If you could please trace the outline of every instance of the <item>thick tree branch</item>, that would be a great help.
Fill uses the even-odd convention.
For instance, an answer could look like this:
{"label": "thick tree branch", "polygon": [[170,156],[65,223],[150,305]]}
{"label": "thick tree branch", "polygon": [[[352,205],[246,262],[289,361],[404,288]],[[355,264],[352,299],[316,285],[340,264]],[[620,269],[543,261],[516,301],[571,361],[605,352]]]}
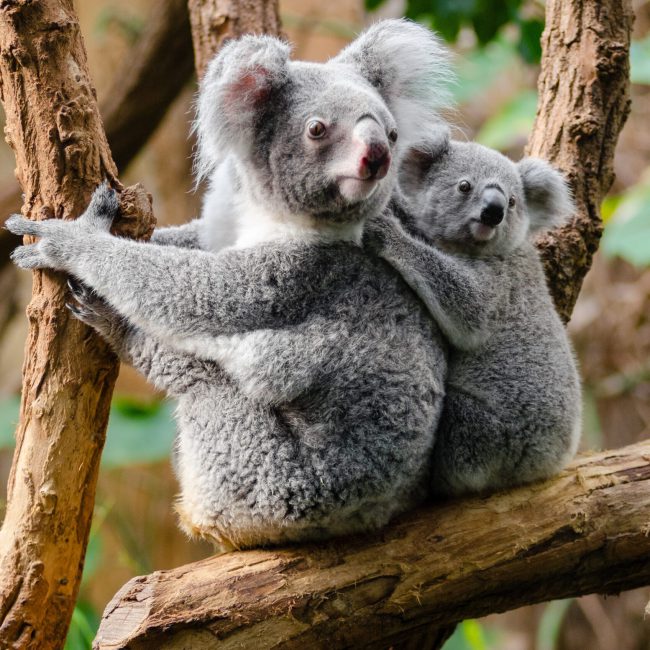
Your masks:
{"label": "thick tree branch", "polygon": [[538,244],[544,261],[551,290],[561,317],[568,322],[601,235],[600,205],[614,180],[613,159],[618,136],[629,114],[629,48],[633,14],[630,0],[548,0],[546,4],[546,27],[542,40],[543,51],[542,66],[538,84],[539,100],[536,122],[529,141],[528,154],[548,159],[568,174],[574,190],[578,211],[572,223],[543,237]]}
{"label": "thick tree branch", "polygon": [[[30,324],[23,375],[21,414],[16,437],[16,448],[9,479],[7,509],[0,536],[0,645],[4,648],[62,648],[79,585],[92,512],[97,475],[117,363],[106,344],[67,313],[64,277],[56,273],[34,272],[33,296],[27,311]],[[6,0],[0,4],[0,91],[6,115],[6,138],[15,151],[18,176],[25,195],[24,212],[35,218],[72,218],[82,213],[94,188],[105,179],[119,187],[87,70],[85,50],[71,0],[31,2],[20,0]],[[149,220],[141,226],[126,218],[128,231],[151,231],[151,204],[141,189],[133,189],[124,200],[129,216],[144,210]]]}
{"label": "thick tree branch", "polygon": [[94,647],[102,650],[160,648],[270,648],[286,650],[308,648],[386,648],[396,645],[420,628],[438,626],[546,600],[593,593],[613,593],[650,583],[650,441],[622,449],[580,457],[568,470],[553,480],[485,498],[470,498],[413,513],[377,536],[293,549],[236,552],[131,580],[107,606]]}

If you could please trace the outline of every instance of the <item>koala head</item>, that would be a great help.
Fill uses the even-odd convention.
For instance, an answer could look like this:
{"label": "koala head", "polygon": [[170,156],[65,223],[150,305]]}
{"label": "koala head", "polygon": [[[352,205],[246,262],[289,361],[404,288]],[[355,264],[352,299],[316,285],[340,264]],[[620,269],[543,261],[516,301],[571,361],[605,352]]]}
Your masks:
{"label": "koala head", "polygon": [[487,255],[507,253],[521,244],[527,237],[563,224],[573,214],[574,206],[569,188],[562,174],[541,159],[524,158],[518,164],[496,151],[475,143],[451,141],[447,132],[439,130],[428,146],[410,151],[405,158],[400,173],[400,185],[407,197],[411,197],[416,215],[416,226],[423,234],[443,247],[468,254]]}
{"label": "koala head", "polygon": [[275,214],[306,216],[313,222],[357,222],[383,208],[396,182],[397,160],[439,121],[436,108],[447,101],[445,87],[449,72],[448,55],[431,32],[404,19],[378,22],[334,58],[324,64],[289,61],[290,47],[278,38],[266,36],[245,36],[226,44],[210,64],[200,87],[197,116],[198,150],[197,169],[199,178],[208,176],[226,156],[235,154],[243,190],[258,204]]}

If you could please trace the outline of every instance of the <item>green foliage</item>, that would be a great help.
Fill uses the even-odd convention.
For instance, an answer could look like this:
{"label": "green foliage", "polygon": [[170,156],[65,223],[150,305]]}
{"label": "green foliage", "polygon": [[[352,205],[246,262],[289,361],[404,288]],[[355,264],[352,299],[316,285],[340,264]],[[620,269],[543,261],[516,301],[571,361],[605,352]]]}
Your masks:
{"label": "green foliage", "polygon": [[504,150],[511,148],[521,140],[525,141],[532,128],[537,108],[537,93],[532,90],[522,90],[502,106],[500,110],[487,120],[476,135],[476,141],[486,146],[497,149]]}
{"label": "green foliage", "polygon": [[[111,468],[141,463],[151,463],[160,461],[169,457],[175,434],[175,427],[172,416],[173,406],[166,402],[155,402],[147,403],[125,398],[114,398],[111,408],[106,444],[102,458],[103,467]],[[14,434],[19,415],[19,398],[14,397],[0,402],[0,450],[14,448]]]}
{"label": "green foliage", "polygon": [[641,84],[650,84],[650,33],[643,39],[631,42],[630,57],[631,71],[630,76],[632,83]]}
{"label": "green foliage", "polygon": [[512,70],[517,64],[517,54],[515,46],[505,39],[499,38],[483,48],[473,49],[465,55],[457,59],[457,82],[452,85],[451,90],[457,104],[464,104],[470,102],[484,93],[489,91],[500,76]]}
{"label": "green foliage", "polygon": [[537,632],[536,647],[539,650],[553,650],[556,648],[561,624],[573,599],[553,601],[547,604],[539,624]]}
{"label": "green foliage", "polygon": [[443,650],[497,650],[500,644],[498,634],[493,630],[487,629],[475,620],[465,620],[458,625],[454,633],[444,645]]}
{"label": "green foliage", "polygon": [[143,31],[146,23],[145,18],[132,12],[128,12],[123,8],[107,6],[102,9],[95,24],[95,31],[100,37],[104,37],[111,27],[115,27],[126,39],[130,43],[135,43]]}
{"label": "green foliage", "polygon": [[106,446],[102,458],[103,467],[117,467],[140,463],[153,463],[168,458],[175,435],[175,427],[172,416],[173,407],[167,402],[158,402],[146,403],[124,398],[115,398],[111,408]]}
{"label": "green foliage", "polygon": [[[506,25],[513,24],[518,28],[518,38],[517,49],[520,55],[528,62],[538,62],[541,55],[540,37],[544,24],[542,16],[532,16],[522,10],[526,0],[407,0],[405,13],[406,17],[426,23],[439,33],[449,42],[456,42],[462,27],[470,28],[475,34],[479,45],[484,46],[493,41]],[[365,7],[371,11],[384,4],[385,0],[365,0]]]}
{"label": "green foliage", "polygon": [[99,625],[99,617],[90,604],[82,600],[78,600],[73,613],[70,626],[66,640],[64,650],[90,650]]}
{"label": "green foliage", "polygon": [[605,203],[603,212],[606,222],[606,226],[601,245],[605,254],[610,257],[618,256],[639,267],[650,266],[650,168],[647,168],[639,183],[628,189],[622,196],[612,197]]}

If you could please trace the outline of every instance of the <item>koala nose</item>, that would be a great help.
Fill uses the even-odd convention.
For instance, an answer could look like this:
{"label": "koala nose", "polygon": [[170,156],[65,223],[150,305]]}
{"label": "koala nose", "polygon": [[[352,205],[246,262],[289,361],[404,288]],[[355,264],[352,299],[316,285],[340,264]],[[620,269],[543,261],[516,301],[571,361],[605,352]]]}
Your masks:
{"label": "koala nose", "polygon": [[389,169],[391,160],[388,146],[384,142],[375,141],[367,145],[365,154],[361,159],[359,167],[359,177],[365,180],[379,180],[385,177]]}
{"label": "koala nose", "polygon": [[484,192],[480,219],[481,223],[491,227],[495,227],[503,221],[505,215],[506,205],[506,199],[502,192],[496,189],[489,188]]}

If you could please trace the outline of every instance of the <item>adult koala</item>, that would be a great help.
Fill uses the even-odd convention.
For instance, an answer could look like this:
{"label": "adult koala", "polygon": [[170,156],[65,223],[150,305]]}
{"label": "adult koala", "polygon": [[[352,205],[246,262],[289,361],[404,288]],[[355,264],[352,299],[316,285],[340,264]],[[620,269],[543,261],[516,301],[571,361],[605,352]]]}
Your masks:
{"label": "adult koala", "polygon": [[289,62],[289,47],[279,39],[251,35],[226,44],[209,69],[200,89],[198,119],[200,175],[234,173],[236,186],[227,199],[235,209],[233,245],[215,253],[199,235],[210,214],[184,228],[159,232],[151,245],[110,236],[109,227],[118,207],[115,195],[104,186],[96,192],[87,211],[78,220],[32,222],[15,215],[7,223],[12,232],[39,236],[40,242],[16,249],[13,260],[22,268],[50,268],[68,272],[84,284],[73,283],[74,313],[108,339],[120,356],[179,399],[176,470],[182,487],[178,507],[184,529],[228,547],[246,547],[376,529],[421,498],[442,401],[446,363],[442,340],[426,309],[390,265],[365,253],[359,244],[364,220],[383,211],[397,180],[395,163],[420,133],[435,123],[448,59],[431,32],[407,21],[385,21],[370,29],[327,64]]}
{"label": "adult koala", "polygon": [[409,155],[403,165],[402,186],[412,201],[397,198],[393,203],[395,217],[373,219],[368,225],[367,244],[396,268],[427,306],[451,344],[445,404],[436,438],[432,476],[433,493],[455,495],[512,486],[548,477],[563,467],[574,455],[579,440],[581,404],[579,379],[572,350],[564,327],[555,310],[537,252],[531,240],[536,233],[560,224],[572,214],[574,204],[562,175],[541,159],[525,158],[516,164],[499,153],[477,144],[451,141],[446,134]]}

